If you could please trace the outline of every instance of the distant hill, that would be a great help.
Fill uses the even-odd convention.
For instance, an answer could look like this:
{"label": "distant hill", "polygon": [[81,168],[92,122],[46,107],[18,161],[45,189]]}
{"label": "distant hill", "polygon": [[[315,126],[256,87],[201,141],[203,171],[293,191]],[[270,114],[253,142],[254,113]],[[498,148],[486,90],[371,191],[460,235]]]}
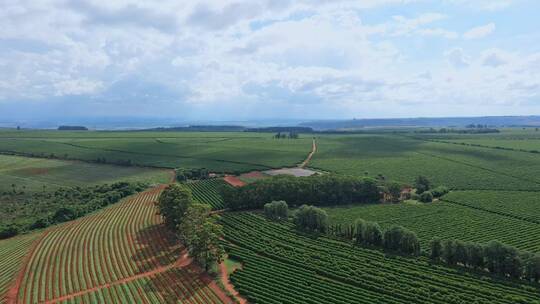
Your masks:
{"label": "distant hill", "polygon": [[83,126],[73,126],[63,125],[58,127],[58,130],[63,131],[87,131],[88,129],[87,127]]}
{"label": "distant hill", "polygon": [[243,132],[246,128],[242,126],[218,125],[192,125],[194,126],[171,127],[162,127],[146,129],[136,130],[139,131],[175,131],[184,132],[188,131],[195,132]]}
{"label": "distant hill", "polygon": [[323,120],[303,122],[299,126],[310,127],[316,130],[333,130],[354,129],[380,127],[464,127],[471,124],[477,124],[486,125],[490,127],[511,127],[540,126],[540,116],[488,116],[484,117],[452,117],[430,118],[412,118],[364,119],[342,120]]}
{"label": "distant hill", "polygon": [[291,126],[289,127],[269,127],[255,128],[251,128],[244,130],[247,132],[268,132],[272,133],[281,132],[285,132],[306,133],[312,133],[314,130],[310,127],[305,127]]}

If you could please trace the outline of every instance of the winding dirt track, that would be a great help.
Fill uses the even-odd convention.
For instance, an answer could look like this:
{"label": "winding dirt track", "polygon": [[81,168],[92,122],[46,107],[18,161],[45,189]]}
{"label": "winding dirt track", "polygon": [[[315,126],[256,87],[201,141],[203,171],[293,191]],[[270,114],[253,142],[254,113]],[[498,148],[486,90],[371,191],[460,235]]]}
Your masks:
{"label": "winding dirt track", "polygon": [[225,263],[223,263],[219,264],[222,282],[226,290],[236,299],[238,303],[243,304],[248,304],[247,300],[240,296],[240,294],[236,290],[230,281],[228,272]]}
{"label": "winding dirt track", "polygon": [[300,164],[298,166],[299,168],[303,168],[307,167],[313,156],[316,152],[317,150],[317,146],[315,138],[313,138],[312,146],[312,150],[311,151],[308,155],[306,159]]}

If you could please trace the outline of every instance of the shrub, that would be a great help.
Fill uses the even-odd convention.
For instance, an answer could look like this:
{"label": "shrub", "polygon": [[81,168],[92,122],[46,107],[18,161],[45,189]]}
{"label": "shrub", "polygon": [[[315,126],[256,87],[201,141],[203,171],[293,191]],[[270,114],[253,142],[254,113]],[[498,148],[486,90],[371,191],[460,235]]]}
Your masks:
{"label": "shrub", "polygon": [[430,191],[433,195],[433,197],[438,198],[448,193],[449,191],[449,189],[447,187],[443,186],[438,186]]}
{"label": "shrub", "polygon": [[432,193],[429,191],[427,191],[420,194],[420,201],[426,203],[432,202],[434,197]]}
{"label": "shrub", "polygon": [[287,219],[288,215],[288,206],[286,202],[284,201],[273,201],[273,202],[265,204],[264,207],[264,213],[267,218],[273,220],[280,220]]}

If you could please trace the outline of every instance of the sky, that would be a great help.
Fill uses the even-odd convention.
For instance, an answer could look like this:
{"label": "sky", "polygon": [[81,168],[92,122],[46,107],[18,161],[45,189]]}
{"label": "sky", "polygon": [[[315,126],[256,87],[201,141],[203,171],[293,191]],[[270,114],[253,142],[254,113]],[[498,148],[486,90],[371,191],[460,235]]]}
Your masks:
{"label": "sky", "polygon": [[220,0],[182,1],[112,0],[104,1],[82,0],[1,0],[0,15],[0,121],[61,119],[67,117],[89,117],[170,118],[184,121],[195,120],[219,121],[257,119],[330,119],[540,114],[540,1],[532,0],[368,0],[358,1],[324,0]]}

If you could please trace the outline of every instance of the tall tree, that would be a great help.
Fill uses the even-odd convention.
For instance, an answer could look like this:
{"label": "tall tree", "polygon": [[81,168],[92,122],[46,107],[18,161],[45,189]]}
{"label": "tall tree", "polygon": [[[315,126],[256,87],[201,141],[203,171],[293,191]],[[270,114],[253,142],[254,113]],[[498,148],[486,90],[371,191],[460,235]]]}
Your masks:
{"label": "tall tree", "polygon": [[215,216],[210,215],[211,208],[207,205],[201,204],[193,204],[188,209],[182,222],[178,227],[178,233],[188,249],[190,256],[192,256],[208,270],[212,264],[221,262],[224,254],[224,250],[219,241],[223,236],[222,228],[216,221]]}
{"label": "tall tree", "polygon": [[377,222],[367,222],[365,226],[364,235],[364,237],[365,243],[374,246],[381,246],[383,241],[383,234],[381,229]]}
{"label": "tall tree", "polygon": [[173,230],[180,224],[186,211],[193,202],[192,193],[187,187],[177,184],[172,184],[163,191],[158,200],[157,204],[159,212],[164,219],[166,226]]}
{"label": "tall tree", "polygon": [[439,238],[435,238],[431,240],[430,245],[430,249],[431,253],[430,254],[430,258],[436,261],[440,260],[440,259],[442,256],[443,246],[441,241]]}
{"label": "tall tree", "polygon": [[429,190],[431,187],[431,182],[424,176],[418,176],[416,179],[414,184],[416,189],[417,194],[420,194],[424,192]]}

